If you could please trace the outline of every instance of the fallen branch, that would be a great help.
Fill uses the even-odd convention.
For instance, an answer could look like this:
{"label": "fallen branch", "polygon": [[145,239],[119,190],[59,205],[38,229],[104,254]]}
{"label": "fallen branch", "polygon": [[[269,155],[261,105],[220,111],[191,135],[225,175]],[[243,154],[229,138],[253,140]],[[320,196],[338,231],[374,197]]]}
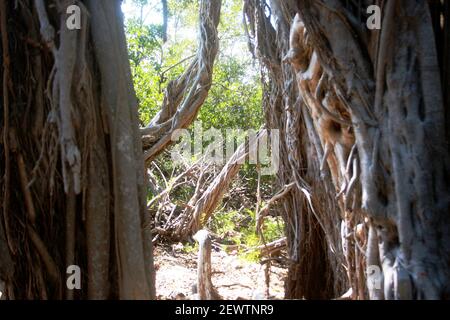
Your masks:
{"label": "fallen branch", "polygon": [[269,243],[258,246],[251,250],[257,250],[261,251],[261,256],[264,256],[271,255],[285,248],[286,248],[287,242],[286,236],[282,238],[278,239]]}
{"label": "fallen branch", "polygon": [[267,136],[267,130],[262,130],[252,139],[246,143],[241,144],[237,150],[220,172],[201,197],[196,203],[192,218],[186,230],[193,233],[200,229],[208,220],[216,208],[225,193],[228,189],[230,184],[239,171],[245,157],[249,154],[255,153],[257,149],[259,141]]}

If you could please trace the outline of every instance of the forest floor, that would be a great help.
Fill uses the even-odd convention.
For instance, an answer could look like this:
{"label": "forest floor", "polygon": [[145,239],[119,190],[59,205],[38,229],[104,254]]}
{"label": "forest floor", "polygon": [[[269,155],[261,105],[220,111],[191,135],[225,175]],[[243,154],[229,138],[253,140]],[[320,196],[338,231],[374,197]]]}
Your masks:
{"label": "forest floor", "polygon": [[[219,248],[213,248],[211,257],[212,269],[212,282],[224,300],[236,300],[243,299],[247,300],[256,299],[283,299],[284,295],[284,279],[287,273],[286,269],[280,266],[272,265],[270,269],[269,298],[266,294],[265,266],[258,263],[245,260],[235,252],[228,253]],[[195,287],[197,276],[197,252],[187,252],[181,243],[170,246],[157,245],[154,250],[156,273],[156,284],[157,298],[161,300],[170,299],[194,299],[193,291]]]}

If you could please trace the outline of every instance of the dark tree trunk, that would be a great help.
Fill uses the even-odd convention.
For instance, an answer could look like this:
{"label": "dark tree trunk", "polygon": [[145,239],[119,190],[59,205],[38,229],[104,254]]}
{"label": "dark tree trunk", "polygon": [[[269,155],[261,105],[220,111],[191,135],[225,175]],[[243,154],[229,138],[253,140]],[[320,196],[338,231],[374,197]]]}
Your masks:
{"label": "dark tree trunk", "polygon": [[[3,67],[2,98],[1,191],[2,208],[0,230],[0,280],[6,282],[8,299],[37,298],[148,299],[154,297],[154,279],[150,230],[146,227],[146,183],[136,100],[132,84],[124,32],[123,19],[119,0],[51,1],[36,0],[16,1],[1,1],[2,63]],[[77,264],[81,269],[81,290],[69,290],[66,286],[66,267]],[[65,23],[70,16],[65,10],[74,3],[81,8],[81,30],[70,30]]]}
{"label": "dark tree trunk", "polygon": [[[289,49],[290,23],[297,10],[296,1],[270,1],[272,16],[266,16],[266,6],[270,2],[247,0],[244,6],[250,39],[250,47],[262,63],[262,80],[264,88],[263,105],[266,116],[267,128],[280,129],[280,160],[278,174],[280,188],[293,182],[296,187],[284,198],[280,206],[281,213],[285,221],[288,250],[290,260],[288,276],[286,283],[286,298],[328,299],[339,295],[345,290],[346,280],[342,257],[335,253],[340,251],[340,233],[336,227],[339,223],[338,205],[332,193],[333,187],[329,178],[320,180],[319,163],[323,150],[319,144],[313,144],[320,138],[312,128],[311,116],[304,110],[295,81],[295,74],[290,66],[281,61]],[[271,24],[270,18],[275,18],[275,26]],[[324,177],[329,177],[328,170]]]}

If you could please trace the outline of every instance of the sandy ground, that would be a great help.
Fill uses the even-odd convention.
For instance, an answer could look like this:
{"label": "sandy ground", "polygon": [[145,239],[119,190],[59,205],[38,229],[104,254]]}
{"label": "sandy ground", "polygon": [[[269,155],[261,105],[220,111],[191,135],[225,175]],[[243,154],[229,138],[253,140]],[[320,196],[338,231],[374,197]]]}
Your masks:
{"label": "sandy ground", "polygon": [[[269,292],[270,296],[266,297],[265,271],[265,267],[258,263],[249,262],[239,257],[234,253],[229,254],[220,249],[213,249],[211,258],[212,264],[212,282],[224,300],[251,299],[283,299],[284,295],[284,279],[287,273],[285,269],[271,265]],[[183,246],[180,244],[169,247],[156,246],[155,251],[156,281],[157,299],[194,299],[193,288],[195,286],[197,277],[197,257],[196,253],[187,253],[183,251]]]}

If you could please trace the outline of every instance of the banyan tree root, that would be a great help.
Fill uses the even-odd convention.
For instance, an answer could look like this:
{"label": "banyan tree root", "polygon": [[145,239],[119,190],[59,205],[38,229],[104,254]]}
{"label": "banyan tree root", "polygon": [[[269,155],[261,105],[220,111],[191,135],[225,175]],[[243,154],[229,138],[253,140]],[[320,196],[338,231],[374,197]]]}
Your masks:
{"label": "banyan tree root", "polygon": [[[448,297],[450,274],[446,265],[450,252],[447,246],[438,245],[450,239],[448,167],[448,149],[445,145],[445,112],[442,89],[439,82],[439,69],[448,83],[445,60],[448,55],[443,37],[448,37],[449,5],[439,7],[436,1],[432,6],[434,13],[430,16],[430,2],[424,0],[373,2],[382,5],[382,30],[369,30],[366,26],[366,4],[337,0],[270,1],[270,13],[265,12],[269,1],[245,0],[244,4],[250,47],[263,66],[262,70],[267,124],[287,132],[281,145],[282,159],[278,176],[280,187],[295,181],[296,187],[282,200],[289,256],[293,262],[288,275],[286,297],[305,298],[340,296],[349,288],[352,298],[379,298],[392,299]],[[371,272],[381,285],[381,289],[367,289],[364,278]],[[316,295],[319,286],[324,294]],[[334,281],[332,289],[326,279]],[[434,141],[429,147],[426,141]]]}
{"label": "banyan tree root", "polygon": [[[342,102],[338,99],[338,95],[335,90],[330,84],[330,77],[323,69],[318,58],[318,54],[313,48],[312,44],[308,42],[308,33],[298,13],[293,20],[290,31],[290,48],[285,62],[289,62],[294,70],[299,88],[299,93],[311,117],[312,127],[319,137],[320,147],[324,152],[320,162],[320,172],[325,173],[325,164],[327,164],[335,187],[335,194],[343,211],[341,215],[343,219],[341,231],[342,250],[346,263],[348,280],[354,288],[353,293],[355,299],[357,296],[364,297],[364,291],[361,287],[361,281],[356,273],[364,269],[364,265],[360,266],[359,262],[364,256],[364,249],[359,251],[352,236],[354,227],[362,217],[358,212],[357,203],[349,201],[353,198],[353,190],[358,174],[358,163],[352,124],[349,113]],[[326,235],[330,232],[323,226]],[[324,220],[318,217],[318,221]]]}
{"label": "banyan tree root", "polygon": [[[339,231],[336,227],[340,222],[338,203],[334,195],[335,188],[330,180],[329,166],[325,166],[322,173],[319,164],[325,153],[320,138],[315,131],[313,122],[304,101],[299,95],[295,72],[288,62],[293,62],[302,70],[308,67],[312,48],[304,48],[299,41],[304,41],[306,35],[291,31],[291,24],[296,13],[299,0],[272,1],[244,0],[245,20],[249,38],[249,47],[260,61],[263,87],[263,105],[265,112],[267,127],[279,129],[281,134],[280,145],[280,160],[277,178],[277,184],[281,191],[277,202],[280,213],[285,223],[288,263],[285,297],[291,299],[326,299],[340,296],[348,287],[344,266]],[[297,16],[295,30],[304,30],[301,22]],[[302,48],[296,51],[294,46]],[[269,5],[270,13],[266,12]],[[263,209],[260,216],[264,216]],[[326,84],[325,78],[322,83]]]}
{"label": "banyan tree root", "polygon": [[[295,71],[300,93],[307,106],[314,125],[312,129],[317,133],[326,151],[323,163],[328,162],[334,186],[339,192],[342,223],[342,242],[350,284],[355,298],[366,298],[365,271],[377,274],[382,290],[369,290],[370,297],[392,299],[426,298],[433,299],[448,297],[450,275],[447,264],[450,254],[449,247],[440,245],[450,240],[450,223],[447,212],[449,203],[448,164],[448,150],[445,145],[445,108],[439,73],[438,54],[428,1],[389,1],[382,3],[383,25],[381,31],[367,29],[360,15],[366,9],[362,6],[349,7],[347,1],[325,0],[320,3],[309,0],[299,1],[299,17],[303,23],[300,29],[293,26],[292,31],[301,30],[307,37],[296,36],[296,45],[315,49],[310,58],[305,58],[307,69],[300,69],[301,64],[290,61]],[[443,13],[441,18],[448,22],[449,16]],[[426,147],[428,141],[433,141],[433,147]],[[366,230],[370,227],[370,240]],[[362,234],[359,226],[363,222]],[[443,21],[433,21],[438,25]]]}
{"label": "banyan tree root", "polygon": [[213,66],[219,47],[219,41],[217,27],[220,19],[221,5],[221,0],[200,0],[198,49],[194,60],[180,77],[170,82],[167,87],[162,106],[160,111],[141,132],[143,136],[145,155],[146,161],[151,161],[172,142],[172,135],[176,129],[186,128],[190,125],[197,115],[198,111],[206,99],[212,83]]}
{"label": "banyan tree root", "polygon": [[[2,82],[4,102],[1,106],[3,143],[0,152],[1,172],[5,168],[5,179],[0,179],[2,205],[0,229],[0,280],[6,282],[7,299],[118,299],[148,299],[154,297],[154,287],[150,230],[143,229],[145,212],[146,190],[137,107],[132,84],[121,10],[121,0],[27,0],[19,1],[5,0],[1,2],[2,63],[5,73]],[[66,285],[67,267],[79,265],[83,281],[81,290],[70,290]],[[76,4],[81,10],[81,29],[71,30],[67,26],[67,7]],[[14,112],[8,112],[14,105]]]}
{"label": "banyan tree root", "polygon": [[197,265],[197,292],[199,300],[217,300],[221,299],[221,297],[216,290],[213,285],[211,279],[211,238],[206,230],[202,229],[194,235],[194,239],[198,242],[199,246],[198,258]]}

